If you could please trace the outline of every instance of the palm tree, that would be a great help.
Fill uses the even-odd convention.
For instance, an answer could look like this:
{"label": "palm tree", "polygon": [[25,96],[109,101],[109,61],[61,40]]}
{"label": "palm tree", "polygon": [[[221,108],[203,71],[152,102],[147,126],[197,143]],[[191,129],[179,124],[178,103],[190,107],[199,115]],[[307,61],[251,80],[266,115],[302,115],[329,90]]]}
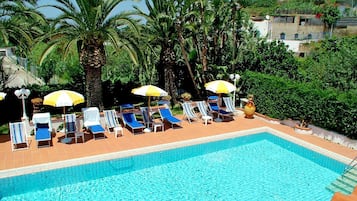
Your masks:
{"label": "palm tree", "polygon": [[144,30],[147,37],[152,46],[160,46],[160,57],[158,66],[159,80],[159,85],[164,86],[164,89],[169,92],[173,102],[177,102],[177,90],[175,80],[175,76],[176,56],[175,47],[177,35],[175,28],[176,13],[174,6],[174,1],[166,0],[158,0],[152,1],[152,3],[148,0],[145,1],[149,11],[149,13],[147,14],[137,9],[139,14],[147,19],[147,22]]}
{"label": "palm tree", "polygon": [[46,22],[43,15],[39,11],[35,10],[36,2],[38,1],[32,0],[18,0],[10,1],[0,0],[0,38],[1,42],[5,45],[13,45],[17,47],[17,52],[20,53],[20,56],[27,56],[33,46],[35,38],[43,33],[42,28],[46,26]]}
{"label": "palm tree", "polygon": [[98,106],[103,109],[102,92],[102,79],[101,81],[102,68],[106,63],[106,51],[105,46],[109,45],[113,47],[116,52],[124,50],[128,52],[132,60],[136,63],[138,50],[135,41],[136,36],[139,30],[137,21],[130,17],[132,13],[127,12],[115,13],[115,8],[119,6],[125,0],[55,0],[54,4],[48,5],[63,12],[53,20],[53,31],[47,34],[44,39],[48,40],[48,45],[41,58],[41,63],[47,55],[58,48],[63,51],[62,54],[66,57],[72,48],[77,48],[80,63],[84,70],[85,74],[86,98],[87,106]]}

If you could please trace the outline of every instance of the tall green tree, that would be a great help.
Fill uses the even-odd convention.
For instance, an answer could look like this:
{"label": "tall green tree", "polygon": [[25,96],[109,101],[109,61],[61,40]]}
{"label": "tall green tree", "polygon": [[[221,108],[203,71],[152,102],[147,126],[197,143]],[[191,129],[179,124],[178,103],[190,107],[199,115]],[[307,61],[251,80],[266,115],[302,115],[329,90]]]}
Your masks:
{"label": "tall green tree", "polygon": [[[137,21],[131,18],[131,13],[121,12],[123,13],[115,13],[115,8],[121,5],[124,0],[55,0],[52,4],[48,5],[61,11],[61,14],[53,20],[53,25],[54,29],[43,38],[47,40],[48,46],[42,56],[41,62],[51,52],[59,48],[64,56],[67,56],[73,48],[77,49],[81,66],[83,67],[85,75],[86,96],[87,106],[98,106],[103,109],[102,92],[102,79],[101,81],[102,68],[106,63],[106,45],[112,46],[115,51],[127,51],[134,62],[137,62],[137,56],[140,51],[137,47],[136,42],[136,35],[139,31]],[[127,29],[132,30],[132,35],[127,35]]]}
{"label": "tall green tree", "polygon": [[329,29],[330,37],[332,37],[333,29],[338,19],[340,19],[341,15],[340,11],[337,6],[331,3],[326,3],[328,4],[324,4],[321,8],[320,11],[322,15],[321,14],[321,19]]}
{"label": "tall green tree", "polygon": [[32,0],[18,0],[10,1],[0,0],[0,37],[1,43],[8,46],[12,45],[17,47],[17,53],[19,56],[26,57],[31,50],[33,46],[35,38],[43,34],[43,28],[47,26],[46,21],[41,13],[35,9],[36,3],[38,1]]}
{"label": "tall green tree", "polygon": [[159,85],[164,87],[165,90],[169,92],[173,102],[177,102],[177,92],[175,70],[176,63],[176,59],[175,44],[177,44],[177,33],[175,27],[176,16],[175,7],[175,1],[163,0],[156,0],[151,2],[148,0],[146,0],[146,5],[150,13],[145,13],[139,10],[138,10],[140,15],[145,17],[147,21],[144,29],[146,40],[148,40],[152,47],[159,47],[160,49],[159,64],[158,62],[157,68],[159,75]]}

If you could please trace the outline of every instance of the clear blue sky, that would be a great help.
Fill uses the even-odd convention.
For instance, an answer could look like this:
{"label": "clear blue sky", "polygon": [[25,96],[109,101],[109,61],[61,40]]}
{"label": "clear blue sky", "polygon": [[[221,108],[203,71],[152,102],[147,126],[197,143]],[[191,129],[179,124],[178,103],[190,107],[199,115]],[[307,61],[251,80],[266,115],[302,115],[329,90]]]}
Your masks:
{"label": "clear blue sky", "polygon": [[[115,14],[117,11],[118,13],[120,12],[133,10],[133,6],[135,5],[141,9],[142,10],[146,12],[148,11],[144,0],[126,0],[119,4],[119,5],[115,10],[113,14]],[[56,17],[59,13],[56,9],[50,8],[44,8],[40,9],[40,12],[44,13],[47,17],[52,18]],[[39,0],[38,3],[39,5],[43,5],[50,4],[54,2],[53,0]]]}

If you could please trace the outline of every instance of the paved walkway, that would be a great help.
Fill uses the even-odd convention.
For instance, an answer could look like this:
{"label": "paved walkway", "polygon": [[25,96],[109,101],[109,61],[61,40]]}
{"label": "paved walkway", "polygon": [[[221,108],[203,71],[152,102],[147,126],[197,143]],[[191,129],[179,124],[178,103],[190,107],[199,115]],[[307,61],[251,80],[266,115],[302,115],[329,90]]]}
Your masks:
{"label": "paved walkway", "polygon": [[322,148],[351,159],[357,156],[357,151],[331,142],[313,135],[306,135],[296,134],[292,128],[288,126],[270,122],[259,117],[252,119],[246,119],[243,114],[236,116],[234,121],[217,123],[215,122],[206,125],[201,121],[189,124],[187,120],[183,120],[182,128],[172,129],[169,125],[165,125],[165,132],[132,134],[128,129],[124,128],[124,135],[118,138],[114,137],[112,133],[105,133],[106,139],[102,139],[94,140],[92,135],[88,133],[85,134],[85,142],[76,144],[65,144],[60,141],[64,138],[64,134],[60,132],[54,134],[52,140],[52,147],[37,148],[36,141],[31,140],[29,149],[12,152],[11,148],[9,135],[0,135],[0,170],[16,168],[65,160],[127,150],[144,147],[157,145],[209,136],[220,135],[225,133],[245,130],[263,127],[268,127],[284,133],[288,136],[294,137],[316,145]]}

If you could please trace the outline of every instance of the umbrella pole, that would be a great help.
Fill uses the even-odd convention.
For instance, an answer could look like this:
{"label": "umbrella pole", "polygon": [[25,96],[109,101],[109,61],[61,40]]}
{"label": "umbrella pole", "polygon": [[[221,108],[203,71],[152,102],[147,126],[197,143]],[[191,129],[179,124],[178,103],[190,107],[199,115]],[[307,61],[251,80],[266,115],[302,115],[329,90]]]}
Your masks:
{"label": "umbrella pole", "polygon": [[63,127],[65,135],[65,138],[67,138],[66,131],[66,127],[65,114],[65,105],[63,108]]}
{"label": "umbrella pole", "polygon": [[[151,96],[149,96],[148,99],[148,111],[147,109],[148,115],[148,121],[149,121],[150,115],[150,110],[151,110],[150,106],[150,102]],[[150,129],[150,125],[149,127],[150,122],[148,122],[147,123],[147,128]]]}
{"label": "umbrella pole", "polygon": [[[218,108],[220,111],[221,103],[220,105],[221,99],[221,93],[218,93],[218,98],[217,102]],[[218,113],[216,120],[215,118],[216,123],[217,122],[222,122],[222,118],[220,118],[220,112],[219,110]]]}
{"label": "umbrella pole", "polygon": [[146,129],[145,127],[144,132],[151,132],[150,125],[148,124],[150,124],[149,120],[150,116],[150,96],[148,96],[148,106],[147,113],[148,117],[147,115],[148,120],[147,118],[148,123],[147,121],[146,124]]}

